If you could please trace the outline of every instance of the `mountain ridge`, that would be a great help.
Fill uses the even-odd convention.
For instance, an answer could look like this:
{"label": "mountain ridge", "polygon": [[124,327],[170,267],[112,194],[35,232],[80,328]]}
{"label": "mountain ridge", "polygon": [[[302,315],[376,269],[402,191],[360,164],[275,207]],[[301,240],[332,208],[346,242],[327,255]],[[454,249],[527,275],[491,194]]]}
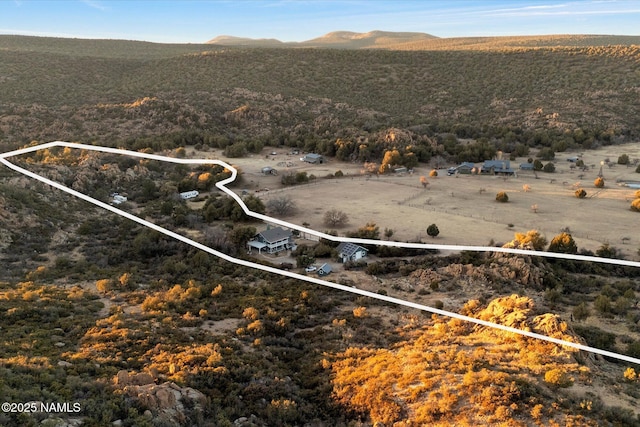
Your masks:
{"label": "mountain ridge", "polygon": [[380,47],[405,43],[413,43],[433,39],[437,39],[438,37],[422,32],[391,32],[378,30],[374,30],[365,33],[361,33],[349,31],[333,31],[312,39],[299,42],[284,42],[274,38],[265,39],[261,38],[257,39],[227,35],[220,35],[206,42],[208,44],[231,46],[262,47],[327,47],[353,49]]}
{"label": "mountain ridge", "polygon": [[422,32],[393,32],[375,30],[364,33],[348,31],[333,31],[312,39],[299,42],[284,42],[277,39],[256,39],[226,35],[218,36],[206,42],[206,44],[220,46],[302,48],[329,48],[353,50],[362,49],[415,50],[484,50],[553,47],[572,47],[626,45],[640,45],[640,36],[616,35],[581,34],[534,35],[508,36],[458,37],[443,38]]}

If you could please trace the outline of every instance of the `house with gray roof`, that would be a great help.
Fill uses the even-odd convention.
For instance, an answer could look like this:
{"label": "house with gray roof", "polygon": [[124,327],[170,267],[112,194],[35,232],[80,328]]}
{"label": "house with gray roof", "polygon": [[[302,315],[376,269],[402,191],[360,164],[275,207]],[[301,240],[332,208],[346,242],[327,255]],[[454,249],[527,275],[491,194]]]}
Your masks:
{"label": "house with gray roof", "polygon": [[367,256],[368,250],[361,246],[348,242],[343,242],[338,245],[336,249],[339,257],[342,263],[350,261],[357,261]]}
{"label": "house with gray roof", "polygon": [[290,230],[286,230],[280,227],[275,227],[273,228],[269,228],[257,234],[254,239],[248,242],[249,249],[258,249],[259,253],[263,250],[270,254],[294,248],[293,234]]}
{"label": "house with gray roof", "polygon": [[321,164],[325,161],[322,155],[314,153],[309,153],[304,156],[301,160],[312,164]]}
{"label": "house with gray roof", "polygon": [[331,273],[332,271],[332,267],[328,263],[325,263],[317,270],[317,274],[320,276],[325,276]]}
{"label": "house with gray roof", "polygon": [[498,175],[512,175],[516,172],[511,168],[509,160],[485,160],[481,170],[481,174]]}

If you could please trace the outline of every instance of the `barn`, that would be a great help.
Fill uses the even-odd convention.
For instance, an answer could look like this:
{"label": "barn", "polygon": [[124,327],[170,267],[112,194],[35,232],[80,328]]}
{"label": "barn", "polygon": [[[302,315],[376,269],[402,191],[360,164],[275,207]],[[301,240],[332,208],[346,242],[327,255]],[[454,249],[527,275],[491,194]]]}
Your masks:
{"label": "barn", "polygon": [[321,164],[325,161],[322,155],[313,153],[308,153],[300,160],[313,164]]}

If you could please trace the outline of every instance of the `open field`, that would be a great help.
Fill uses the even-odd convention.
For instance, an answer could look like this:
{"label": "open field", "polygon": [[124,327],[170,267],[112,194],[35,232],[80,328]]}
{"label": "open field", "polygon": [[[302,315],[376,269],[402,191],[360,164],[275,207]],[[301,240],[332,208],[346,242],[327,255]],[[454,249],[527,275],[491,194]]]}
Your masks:
{"label": "open field", "polygon": [[[537,172],[538,180],[531,171],[518,171],[517,177],[479,176],[461,175],[456,178],[441,170],[438,178],[429,178],[429,186],[425,191],[419,183],[419,176],[428,175],[429,169],[422,166],[411,175],[374,177],[368,178],[360,173],[360,165],[334,161],[320,165],[311,165],[300,161],[298,156],[286,155],[281,148],[275,156],[267,155],[272,149],[265,149],[263,154],[241,159],[222,159],[240,167],[244,174],[244,183],[237,191],[269,188],[257,193],[264,201],[287,194],[297,203],[298,212],[287,220],[296,224],[309,223],[311,228],[323,230],[327,228],[323,223],[323,213],[332,208],[348,212],[350,223],[341,232],[375,222],[381,229],[390,228],[395,231],[394,239],[430,241],[425,231],[429,224],[436,223],[441,231],[434,243],[451,244],[484,245],[493,239],[497,243],[512,240],[514,231],[540,230],[549,241],[564,228],[569,228],[579,247],[594,250],[606,242],[619,248],[626,259],[636,259],[640,240],[634,231],[639,215],[629,210],[629,204],[635,190],[617,185],[615,181],[639,179],[633,168],[616,164],[610,168],[604,166],[603,173],[606,183],[605,189],[595,189],[593,182],[599,171],[601,161],[608,157],[614,164],[620,154],[627,153],[631,159],[640,157],[640,146],[632,143],[582,152],[584,164],[590,167],[589,171],[572,170],[566,158],[579,153],[559,153],[555,159],[556,173]],[[282,173],[305,170],[319,178],[312,184],[283,188],[280,182]],[[265,176],[259,172],[263,166],[271,166],[279,170],[279,176]],[[495,202],[495,194],[505,190],[511,199],[505,204]],[[585,199],[577,199],[573,194],[579,186],[589,193]],[[346,174],[342,179],[324,179],[340,169]],[[515,168],[527,159],[519,158],[511,164]],[[277,166],[281,162],[293,162],[292,168]],[[539,205],[537,214],[530,207],[535,204]],[[525,192],[523,186],[529,184],[531,191]],[[213,154],[197,152],[196,156]],[[622,237],[630,238],[623,245]]]}

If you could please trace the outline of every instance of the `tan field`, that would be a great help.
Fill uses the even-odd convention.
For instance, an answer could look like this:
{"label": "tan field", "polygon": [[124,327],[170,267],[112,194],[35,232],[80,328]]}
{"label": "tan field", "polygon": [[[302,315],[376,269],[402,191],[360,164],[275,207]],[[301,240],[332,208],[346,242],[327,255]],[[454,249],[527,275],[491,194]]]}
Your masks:
{"label": "tan field", "polygon": [[[437,178],[428,177],[430,169],[422,165],[411,174],[366,177],[360,173],[361,165],[331,160],[326,164],[312,165],[300,161],[300,156],[288,155],[285,149],[265,149],[263,154],[240,159],[227,159],[216,153],[191,152],[191,156],[216,157],[241,168],[245,180],[235,191],[270,189],[254,193],[266,202],[271,198],[288,194],[298,207],[296,214],[283,219],[298,224],[309,223],[311,229],[326,230],[322,217],[327,210],[334,208],[348,213],[350,224],[337,231],[342,232],[360,227],[368,222],[375,222],[382,232],[386,227],[394,230],[393,240],[416,240],[444,244],[487,245],[492,239],[497,243],[511,240],[515,231],[540,230],[549,240],[567,227],[580,247],[594,250],[606,242],[619,248],[627,259],[638,259],[640,214],[628,209],[635,190],[617,184],[618,180],[640,180],[634,167],[615,164],[619,155],[626,153],[632,159],[640,158],[640,143],[605,147],[582,152],[582,159],[590,170],[571,169],[567,157],[580,154],[576,152],[556,153],[556,173],[537,172],[538,180],[532,171],[519,171],[518,166],[527,159],[522,157],[510,163],[517,171],[517,177],[461,175],[447,177],[446,169],[440,170]],[[283,188],[280,182],[282,173],[305,171],[318,177],[310,184]],[[600,162],[608,157],[614,165],[602,167],[606,184],[604,189],[597,189],[593,183],[600,169]],[[441,233],[434,239],[426,235],[426,227],[432,223],[436,223]],[[279,176],[265,176],[260,171],[265,165],[278,169]],[[498,191],[506,191],[509,197],[509,203],[496,203],[495,196]],[[577,187],[587,190],[586,199],[578,199],[573,195]],[[340,169],[346,176],[339,179],[324,179]],[[427,176],[429,187],[425,190],[420,183],[421,175]],[[523,190],[525,185],[531,186],[529,191]],[[537,204],[537,213],[531,208]]]}

